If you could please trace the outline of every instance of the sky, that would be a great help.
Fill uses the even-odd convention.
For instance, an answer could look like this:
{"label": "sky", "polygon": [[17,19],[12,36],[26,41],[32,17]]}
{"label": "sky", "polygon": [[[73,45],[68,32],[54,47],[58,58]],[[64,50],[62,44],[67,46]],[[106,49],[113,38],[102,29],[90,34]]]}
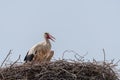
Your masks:
{"label": "sky", "polygon": [[[21,56],[21,60],[22,62],[28,50],[35,44],[44,40],[43,36],[44,32],[48,32],[56,38],[56,42],[51,42],[52,44],[52,48],[55,52],[54,57],[54,59],[57,59],[62,58],[63,52],[66,50],[72,50],[82,56],[87,53],[85,57],[86,60],[92,60],[93,58],[99,61],[102,61],[104,57],[102,49],[104,48],[105,50],[106,56],[106,60],[116,59],[114,60],[118,61],[120,58],[120,6],[120,0],[1,0],[0,3],[0,54],[1,54],[0,58],[0,62],[2,62],[5,58],[9,51],[10,50],[12,49],[12,53],[10,57],[13,61],[17,59],[20,54]],[[74,53],[70,52],[66,52],[64,56],[64,58],[69,59],[74,59]]]}

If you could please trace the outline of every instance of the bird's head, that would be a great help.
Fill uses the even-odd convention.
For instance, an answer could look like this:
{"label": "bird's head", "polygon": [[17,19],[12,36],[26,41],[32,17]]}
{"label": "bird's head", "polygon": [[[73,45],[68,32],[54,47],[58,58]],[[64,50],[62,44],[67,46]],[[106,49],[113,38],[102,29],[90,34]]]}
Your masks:
{"label": "bird's head", "polygon": [[55,39],[53,36],[46,32],[45,34],[44,32],[44,37],[47,39],[51,39],[53,42]]}

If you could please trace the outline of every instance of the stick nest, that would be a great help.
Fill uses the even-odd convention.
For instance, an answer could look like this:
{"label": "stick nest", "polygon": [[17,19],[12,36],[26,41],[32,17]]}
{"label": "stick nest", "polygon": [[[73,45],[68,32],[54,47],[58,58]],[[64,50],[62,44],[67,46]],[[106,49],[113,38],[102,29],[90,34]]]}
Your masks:
{"label": "stick nest", "polygon": [[101,65],[96,62],[87,62],[75,61],[59,60],[55,60],[57,61],[47,63],[46,61],[46,63],[36,64],[25,64],[9,67],[5,68],[1,68],[0,71],[1,71],[0,76],[0,80],[119,80],[116,74],[113,70],[109,63],[102,62],[105,64],[101,64]]}

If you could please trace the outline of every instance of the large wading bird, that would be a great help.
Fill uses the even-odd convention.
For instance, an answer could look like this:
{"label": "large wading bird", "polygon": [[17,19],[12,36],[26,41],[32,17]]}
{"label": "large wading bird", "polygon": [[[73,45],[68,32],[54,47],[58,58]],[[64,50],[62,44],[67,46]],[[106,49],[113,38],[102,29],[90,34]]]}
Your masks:
{"label": "large wading bird", "polygon": [[51,45],[50,40],[54,41],[55,39],[53,36],[48,33],[44,33],[44,35],[45,41],[40,43],[39,41],[39,43],[34,45],[27,53],[24,59],[25,63],[29,62],[42,63],[40,62],[50,61],[53,55],[54,55],[54,51],[51,50]]}

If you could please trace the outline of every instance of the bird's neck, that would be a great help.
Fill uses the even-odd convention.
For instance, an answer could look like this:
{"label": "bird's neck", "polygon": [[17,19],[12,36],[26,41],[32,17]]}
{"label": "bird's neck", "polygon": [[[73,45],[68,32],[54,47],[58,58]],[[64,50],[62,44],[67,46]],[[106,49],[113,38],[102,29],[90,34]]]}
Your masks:
{"label": "bird's neck", "polygon": [[50,44],[51,46],[50,41],[49,39],[45,39],[46,43],[46,44]]}

